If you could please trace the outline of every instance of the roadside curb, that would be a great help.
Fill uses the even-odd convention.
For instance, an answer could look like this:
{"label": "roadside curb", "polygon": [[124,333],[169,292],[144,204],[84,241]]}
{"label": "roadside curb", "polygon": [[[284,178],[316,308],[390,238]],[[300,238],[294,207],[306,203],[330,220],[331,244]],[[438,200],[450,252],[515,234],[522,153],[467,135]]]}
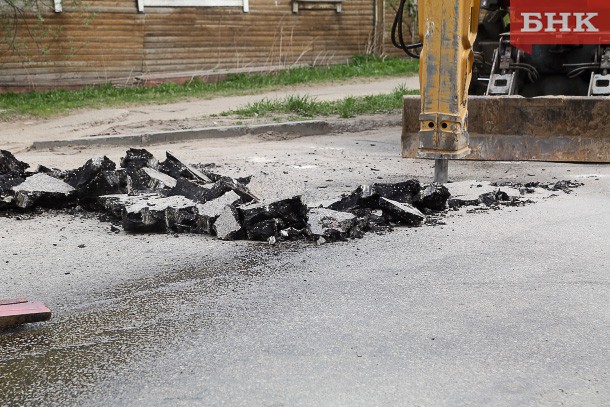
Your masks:
{"label": "roadside curb", "polygon": [[308,136],[314,136],[342,132],[357,132],[375,129],[380,127],[399,126],[401,121],[399,116],[392,115],[383,117],[347,120],[314,120],[254,125],[241,125],[203,128],[131,135],[105,136],[85,137],[61,140],[41,141],[34,141],[30,149],[49,149],[65,147],[118,146],[140,146],[196,140],[237,137],[248,135],[256,135],[268,133],[276,133],[303,137]]}

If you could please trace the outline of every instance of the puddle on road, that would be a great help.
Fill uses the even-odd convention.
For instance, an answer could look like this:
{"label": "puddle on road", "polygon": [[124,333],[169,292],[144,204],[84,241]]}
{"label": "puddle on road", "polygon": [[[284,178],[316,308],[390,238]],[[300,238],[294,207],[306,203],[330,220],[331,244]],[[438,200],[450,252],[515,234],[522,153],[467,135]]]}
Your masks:
{"label": "puddle on road", "polygon": [[0,332],[0,391],[2,403],[10,401],[10,405],[71,405],[85,398],[101,381],[116,377],[133,370],[138,364],[162,355],[164,351],[178,345],[191,334],[202,329],[219,329],[218,318],[229,319],[240,291],[264,275],[256,265],[261,265],[261,257],[266,256],[268,250],[251,250],[243,249],[241,256],[229,262],[211,261],[207,264],[187,271],[167,273],[134,282],[100,294],[99,298],[69,314],[56,317],[47,323],[20,327]]}

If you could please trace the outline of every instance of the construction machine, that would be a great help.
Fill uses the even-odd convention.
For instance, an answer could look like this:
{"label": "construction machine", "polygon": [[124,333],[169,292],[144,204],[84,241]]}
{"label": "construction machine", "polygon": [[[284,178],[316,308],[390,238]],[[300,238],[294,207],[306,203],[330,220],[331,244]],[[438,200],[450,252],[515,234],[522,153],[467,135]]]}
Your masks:
{"label": "construction machine", "polygon": [[402,151],[404,157],[435,159],[435,182],[448,182],[448,159],[565,161],[570,162],[610,162],[610,4],[605,0],[564,0],[494,0],[418,0],[417,15],[420,43],[407,44],[402,33],[406,0],[401,1],[392,29],[392,41],[412,57],[420,58],[420,96],[404,96]]}

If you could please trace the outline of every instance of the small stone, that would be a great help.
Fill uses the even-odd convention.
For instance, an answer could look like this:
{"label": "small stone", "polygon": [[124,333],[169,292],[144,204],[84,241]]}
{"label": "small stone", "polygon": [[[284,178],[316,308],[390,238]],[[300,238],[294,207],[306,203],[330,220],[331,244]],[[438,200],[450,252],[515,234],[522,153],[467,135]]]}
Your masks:
{"label": "small stone", "polygon": [[283,229],[280,232],[280,237],[284,240],[298,240],[303,238],[305,234],[305,230],[303,229],[298,229],[291,227],[287,227],[289,228]]}
{"label": "small stone", "polygon": [[267,240],[268,244],[271,245],[275,245],[277,240],[275,236],[270,236]]}
{"label": "small stone", "polygon": [[316,244],[319,246],[326,243],[327,242],[325,238],[321,236],[316,240]]}

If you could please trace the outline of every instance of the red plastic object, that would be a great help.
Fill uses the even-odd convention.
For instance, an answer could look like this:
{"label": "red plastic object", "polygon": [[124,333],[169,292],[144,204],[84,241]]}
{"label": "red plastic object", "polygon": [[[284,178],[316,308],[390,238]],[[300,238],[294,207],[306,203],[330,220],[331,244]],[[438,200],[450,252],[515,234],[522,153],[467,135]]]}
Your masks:
{"label": "red plastic object", "polygon": [[0,300],[0,328],[14,326],[26,323],[40,322],[48,320],[51,318],[51,312],[41,301],[29,301],[23,297],[14,299]]}

